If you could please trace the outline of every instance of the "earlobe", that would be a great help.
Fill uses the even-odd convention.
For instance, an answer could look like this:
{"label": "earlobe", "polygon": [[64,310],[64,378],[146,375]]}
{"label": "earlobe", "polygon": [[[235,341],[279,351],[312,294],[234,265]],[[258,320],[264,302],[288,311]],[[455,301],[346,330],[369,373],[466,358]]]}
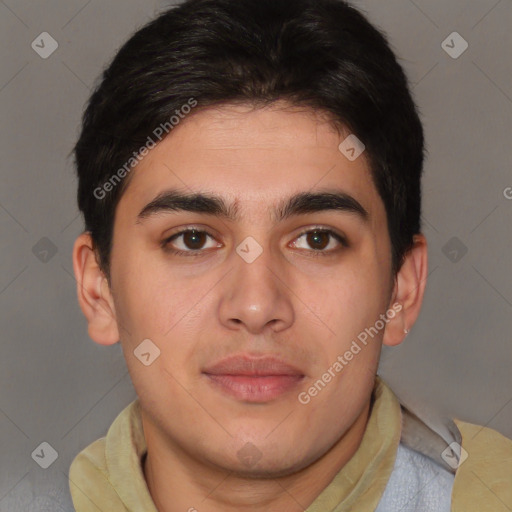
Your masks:
{"label": "earlobe", "polygon": [[414,242],[413,246],[407,253],[404,261],[396,277],[395,285],[391,302],[390,307],[396,303],[401,305],[400,312],[387,324],[383,339],[383,344],[389,346],[395,346],[399,344],[403,341],[418,318],[423,300],[426,284],[428,269],[428,259],[427,242],[424,234],[416,234],[414,237]]}
{"label": "earlobe", "polygon": [[93,246],[92,238],[88,232],[84,232],[76,239],[73,250],[73,265],[77,288],[78,302],[88,322],[88,328],[89,336],[96,342],[103,345],[110,345],[119,341],[119,333],[117,325],[114,303],[109,285],[105,275],[99,266]]}

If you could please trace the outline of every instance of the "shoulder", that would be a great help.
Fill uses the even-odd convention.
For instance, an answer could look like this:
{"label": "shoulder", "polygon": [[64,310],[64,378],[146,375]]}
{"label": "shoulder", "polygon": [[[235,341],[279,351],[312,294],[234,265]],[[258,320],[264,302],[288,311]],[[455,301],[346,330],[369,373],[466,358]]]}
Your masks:
{"label": "shoulder", "polygon": [[98,472],[106,476],[107,470],[105,454],[106,437],[102,437],[89,445],[75,456],[70,467],[70,476],[74,475],[79,476],[82,471],[86,470]]}
{"label": "shoulder", "polygon": [[108,429],[107,435],[91,443],[76,455],[71,464],[69,471],[69,487],[76,512],[96,512],[101,509],[110,512],[127,512],[119,493],[126,487],[134,477],[132,469],[138,466],[139,450],[145,450],[145,442],[140,421],[138,403],[136,399],[122,410]]}
{"label": "shoulder", "polygon": [[69,471],[69,486],[74,506],[77,512],[96,512],[98,508],[108,510],[112,512],[125,511],[125,509],[120,502],[116,492],[109,480],[108,470],[105,455],[106,438],[104,437],[92,443],[80,452],[74,459],[71,464]]}
{"label": "shoulder", "polygon": [[496,512],[506,512],[511,510],[512,506],[512,441],[495,430],[482,426],[456,420],[454,420],[462,436],[462,446],[459,464],[455,475],[452,512],[459,512],[471,510],[492,510]]}
{"label": "shoulder", "polygon": [[83,478],[84,473],[93,473],[90,476],[96,477],[101,474],[104,478],[107,478],[107,462],[105,456],[106,437],[102,437],[85,448],[74,458],[69,469],[69,478],[75,477],[77,481]]}

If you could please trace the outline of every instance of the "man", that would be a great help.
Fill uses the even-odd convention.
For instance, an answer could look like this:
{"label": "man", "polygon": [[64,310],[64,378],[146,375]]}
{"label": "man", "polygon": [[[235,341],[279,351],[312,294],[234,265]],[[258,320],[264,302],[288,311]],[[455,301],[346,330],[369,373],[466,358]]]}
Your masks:
{"label": "man", "polygon": [[73,256],[80,305],[88,321],[90,338],[103,345],[120,342],[138,398],[119,415],[105,437],[81,451],[70,468],[70,487],[76,511],[278,511],[505,510],[512,505],[512,443],[494,431],[460,422],[429,426],[404,408],[376,373],[382,344],[392,346],[401,343],[419,315],[427,277],[427,244],[420,230],[423,130],[403,72],[385,39],[357,10],[341,0],[190,0],[166,12],[135,34],[119,51],[90,100],[75,151],[79,182],[78,200],[87,229],[76,241]]}

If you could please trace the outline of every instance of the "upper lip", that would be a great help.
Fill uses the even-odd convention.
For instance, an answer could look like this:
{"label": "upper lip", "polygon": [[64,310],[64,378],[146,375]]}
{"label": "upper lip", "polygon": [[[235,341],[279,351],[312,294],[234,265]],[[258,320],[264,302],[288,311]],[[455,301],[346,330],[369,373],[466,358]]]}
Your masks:
{"label": "upper lip", "polygon": [[254,357],[246,355],[241,355],[237,356],[231,356],[220,361],[204,369],[203,373],[215,375],[233,375],[256,376],[304,376],[303,372],[296,367],[276,357]]}

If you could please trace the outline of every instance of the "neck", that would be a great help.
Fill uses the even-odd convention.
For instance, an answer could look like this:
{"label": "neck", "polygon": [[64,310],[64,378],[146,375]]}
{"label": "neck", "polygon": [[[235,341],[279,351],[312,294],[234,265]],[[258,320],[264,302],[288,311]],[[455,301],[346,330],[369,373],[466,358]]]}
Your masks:
{"label": "neck", "polygon": [[147,455],[143,463],[143,471],[151,495],[159,512],[201,512],[207,508],[209,512],[238,512],[242,511],[265,512],[286,510],[290,512],[303,512],[329,484],[335,476],[351,458],[358,449],[364,434],[370,410],[369,400],[354,423],[328,451],[315,461],[299,471],[276,478],[251,478],[207,465],[189,456],[178,447],[170,446],[169,442],[155,426],[142,415],[143,426],[148,448]]}

